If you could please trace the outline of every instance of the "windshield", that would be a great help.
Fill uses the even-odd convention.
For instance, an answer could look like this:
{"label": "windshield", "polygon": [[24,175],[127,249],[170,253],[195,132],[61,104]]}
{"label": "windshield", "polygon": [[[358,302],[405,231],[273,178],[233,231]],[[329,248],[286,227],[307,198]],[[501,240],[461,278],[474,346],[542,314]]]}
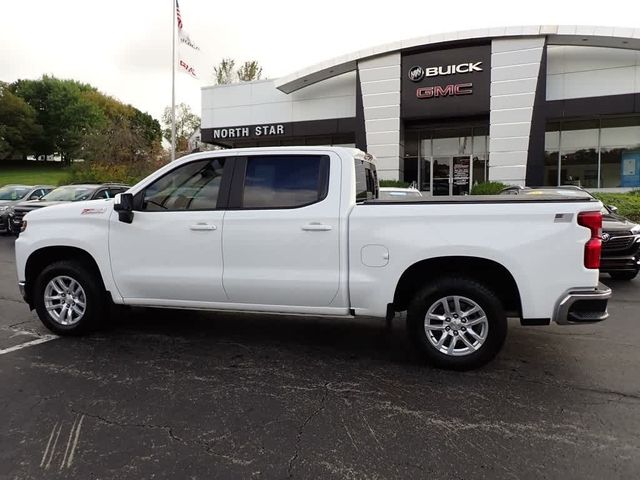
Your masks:
{"label": "windshield", "polygon": [[0,188],[0,200],[18,200],[23,198],[30,191],[30,187],[22,186],[7,186]]}
{"label": "windshield", "polygon": [[86,186],[63,186],[65,187],[60,187],[52,191],[41,199],[44,201],[67,201],[69,202],[86,200],[89,199],[94,189]]}

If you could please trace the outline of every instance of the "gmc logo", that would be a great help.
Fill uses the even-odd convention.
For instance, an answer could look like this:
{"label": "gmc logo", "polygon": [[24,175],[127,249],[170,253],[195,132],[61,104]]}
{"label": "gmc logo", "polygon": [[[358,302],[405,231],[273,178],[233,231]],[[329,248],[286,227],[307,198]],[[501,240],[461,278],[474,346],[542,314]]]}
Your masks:
{"label": "gmc logo", "polygon": [[444,86],[438,86],[421,87],[417,89],[416,94],[417,98],[426,99],[440,97],[468,95],[473,93],[473,83],[463,83],[461,84],[452,84]]}

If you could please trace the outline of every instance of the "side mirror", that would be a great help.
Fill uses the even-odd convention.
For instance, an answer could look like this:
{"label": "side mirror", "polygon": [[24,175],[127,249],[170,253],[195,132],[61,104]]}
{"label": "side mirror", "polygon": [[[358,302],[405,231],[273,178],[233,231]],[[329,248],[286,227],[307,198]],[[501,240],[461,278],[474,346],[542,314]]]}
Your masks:
{"label": "side mirror", "polygon": [[617,213],[618,211],[618,207],[611,205],[607,205],[607,208],[613,213]]}
{"label": "side mirror", "polygon": [[114,211],[118,212],[119,217],[119,221],[131,224],[134,216],[133,207],[133,195],[130,193],[120,193],[115,196],[114,203]]}
{"label": "side mirror", "polygon": [[27,199],[30,200],[39,200],[42,196],[37,194],[33,194]]}

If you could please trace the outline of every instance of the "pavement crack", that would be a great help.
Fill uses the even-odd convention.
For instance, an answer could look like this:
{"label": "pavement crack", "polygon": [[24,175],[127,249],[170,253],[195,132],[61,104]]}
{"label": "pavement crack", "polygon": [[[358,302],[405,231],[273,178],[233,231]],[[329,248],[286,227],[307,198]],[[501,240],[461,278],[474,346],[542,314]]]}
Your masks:
{"label": "pavement crack", "polygon": [[294,454],[292,456],[289,460],[287,474],[287,478],[292,478],[294,465],[299,455],[299,449],[303,433],[305,428],[310,421],[324,410],[325,406],[325,402],[329,392],[329,382],[326,382],[323,387],[323,393],[321,398],[320,398],[318,407],[303,421],[298,430],[296,438]]}
{"label": "pavement crack", "polygon": [[141,423],[134,423],[120,422],[106,418],[102,416],[71,408],[71,411],[76,414],[84,415],[87,417],[95,419],[103,423],[124,428],[134,428],[157,429],[164,430],[170,439],[184,445],[188,445],[188,442],[175,434],[172,426]]}

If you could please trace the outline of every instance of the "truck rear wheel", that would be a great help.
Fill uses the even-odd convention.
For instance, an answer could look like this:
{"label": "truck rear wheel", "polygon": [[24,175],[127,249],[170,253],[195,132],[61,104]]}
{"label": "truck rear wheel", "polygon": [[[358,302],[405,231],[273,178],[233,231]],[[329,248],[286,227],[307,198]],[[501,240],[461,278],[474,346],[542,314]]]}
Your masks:
{"label": "truck rear wheel", "polygon": [[55,262],[43,269],[36,279],[33,292],[36,312],[44,325],[53,332],[59,335],[78,335],[86,333],[95,329],[99,326],[108,310],[102,285],[96,281],[96,275],[80,262],[69,260]]}
{"label": "truck rear wheel", "polygon": [[413,342],[430,363],[441,368],[460,370],[467,370],[481,367],[495,357],[503,345],[507,331],[507,321],[501,302],[493,292],[475,280],[457,277],[452,277],[439,280],[428,285],[418,292],[410,304],[407,313],[408,332]]}

